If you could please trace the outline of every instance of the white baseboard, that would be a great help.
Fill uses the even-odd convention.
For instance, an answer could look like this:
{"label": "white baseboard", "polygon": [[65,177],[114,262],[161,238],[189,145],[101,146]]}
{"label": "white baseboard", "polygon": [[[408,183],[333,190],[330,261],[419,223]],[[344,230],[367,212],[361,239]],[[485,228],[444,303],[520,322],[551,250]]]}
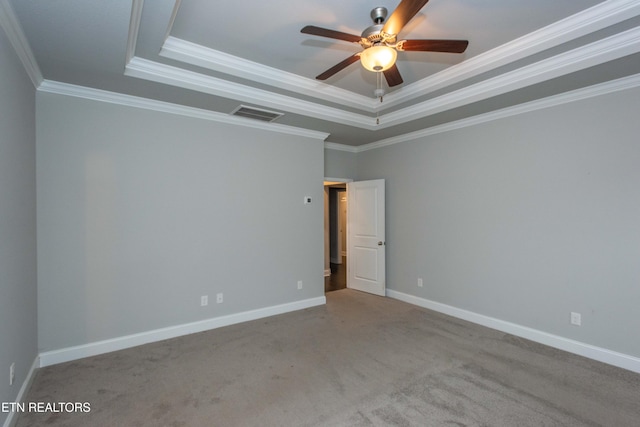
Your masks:
{"label": "white baseboard", "polygon": [[[32,383],[34,378],[35,371],[40,365],[39,356],[36,356],[26,377],[16,397],[15,402],[23,402],[24,398]],[[7,417],[4,422],[3,427],[13,427],[17,420],[15,419],[16,413],[14,412],[9,412]]]}
{"label": "white baseboard", "polygon": [[523,326],[458,308],[393,290],[387,289],[385,294],[389,297],[468,321],[530,340],[585,357],[638,373],[640,373],[640,358],[609,350]]}
{"label": "white baseboard", "polygon": [[40,366],[43,367],[124,349],[163,340],[231,325],[312,307],[326,304],[326,298],[324,296],[238,313],[204,320],[130,335],[67,348],[40,353]]}

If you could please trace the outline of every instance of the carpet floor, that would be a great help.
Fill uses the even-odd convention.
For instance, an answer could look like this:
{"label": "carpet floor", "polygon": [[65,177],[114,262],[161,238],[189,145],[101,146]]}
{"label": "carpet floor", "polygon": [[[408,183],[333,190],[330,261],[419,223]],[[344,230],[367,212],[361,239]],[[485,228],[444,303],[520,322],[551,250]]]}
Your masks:
{"label": "carpet floor", "polygon": [[640,375],[392,299],[378,297],[346,289],[328,293],[325,305],[39,369],[24,402],[89,402],[91,412],[27,412],[18,414],[16,426],[477,426],[640,426]]}

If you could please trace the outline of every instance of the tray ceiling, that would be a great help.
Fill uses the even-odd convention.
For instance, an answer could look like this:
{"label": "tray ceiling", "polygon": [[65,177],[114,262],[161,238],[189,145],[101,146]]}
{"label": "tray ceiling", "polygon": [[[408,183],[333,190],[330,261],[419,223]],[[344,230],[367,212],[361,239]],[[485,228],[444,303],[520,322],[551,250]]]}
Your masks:
{"label": "tray ceiling", "polygon": [[636,0],[508,0],[432,0],[404,27],[400,38],[465,39],[471,43],[464,54],[399,52],[397,64],[405,83],[393,88],[386,87],[382,103],[374,97],[377,76],[355,63],[322,83],[313,77],[361,49],[357,44],[299,33],[302,26],[314,25],[359,35],[371,22],[369,11],[379,5],[393,11],[399,0],[365,1],[314,0],[257,2],[250,0],[214,2],[207,0],[108,0],[0,0],[1,24],[33,59],[34,78],[41,89],[73,94],[110,93],[114,100],[119,95],[174,105],[205,113],[230,114],[242,106],[283,113],[272,125],[294,127],[328,134],[326,141],[353,148],[518,106],[635,75],[640,74],[640,1]]}

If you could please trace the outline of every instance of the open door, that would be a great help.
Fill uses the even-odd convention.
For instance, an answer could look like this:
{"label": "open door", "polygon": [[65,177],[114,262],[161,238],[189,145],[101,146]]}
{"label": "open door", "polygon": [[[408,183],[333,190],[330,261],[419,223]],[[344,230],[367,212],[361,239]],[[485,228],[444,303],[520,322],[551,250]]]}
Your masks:
{"label": "open door", "polygon": [[385,296],[386,287],[385,274],[385,180],[372,180],[347,183],[348,204],[347,245],[347,287],[358,290],[378,295]]}

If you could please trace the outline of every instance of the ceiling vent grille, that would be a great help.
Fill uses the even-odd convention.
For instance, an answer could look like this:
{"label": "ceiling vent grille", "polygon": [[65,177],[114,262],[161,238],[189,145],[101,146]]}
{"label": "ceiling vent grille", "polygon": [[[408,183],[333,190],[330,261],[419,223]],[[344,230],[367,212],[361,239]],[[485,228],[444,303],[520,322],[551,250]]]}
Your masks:
{"label": "ceiling vent grille", "polygon": [[233,111],[230,115],[239,116],[260,121],[267,122],[272,122],[277,119],[283,115],[283,113],[280,113],[241,105]]}

